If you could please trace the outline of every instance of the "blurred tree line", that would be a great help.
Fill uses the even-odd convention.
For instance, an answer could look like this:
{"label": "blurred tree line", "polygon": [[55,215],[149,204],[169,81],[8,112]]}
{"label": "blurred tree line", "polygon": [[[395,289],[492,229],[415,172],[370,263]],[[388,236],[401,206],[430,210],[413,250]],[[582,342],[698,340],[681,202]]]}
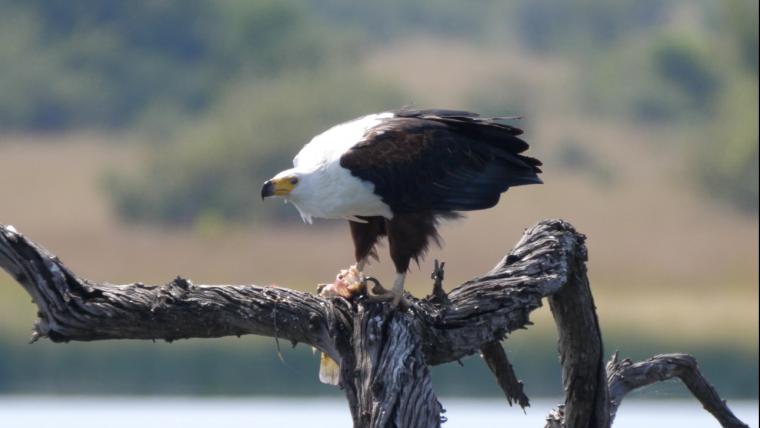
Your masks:
{"label": "blurred tree line", "polygon": [[[8,131],[55,131],[77,129],[148,130],[157,147],[144,169],[131,176],[111,175],[103,182],[119,213],[126,220],[198,225],[229,221],[267,220],[278,208],[253,209],[258,182],[287,165],[297,148],[331,124],[364,113],[402,106],[410,101],[392,84],[371,79],[357,65],[366,53],[385,43],[419,35],[462,39],[499,55],[499,49],[517,44],[522,49],[563,58],[578,68],[579,108],[597,116],[612,115],[655,125],[693,129],[694,143],[690,152],[693,177],[702,189],[756,216],[758,203],[758,4],[749,0],[705,1],[628,0],[615,2],[580,0],[569,2],[538,0],[457,2],[453,0],[436,1],[435,7],[421,0],[366,3],[347,0],[181,1],[76,0],[61,2],[38,0],[0,0],[0,129]],[[685,8],[698,14],[688,25],[666,25]],[[481,99],[459,107],[481,110],[489,103]]]}
{"label": "blurred tree line", "polygon": [[[176,341],[170,346],[128,341],[88,342],[73,342],[65,345],[39,341],[34,347],[13,345],[0,341],[0,394],[84,394],[213,395],[308,396],[325,395],[341,397],[340,389],[318,383],[318,359],[307,346],[283,347],[281,357],[270,342],[244,337],[240,339],[221,339],[213,341]],[[727,349],[713,344],[694,349],[693,355],[699,360],[701,370],[726,398],[757,398],[757,353]],[[556,353],[556,341],[550,338],[542,339],[518,338],[510,338],[510,358],[521,378],[526,380],[526,389],[531,397],[556,397],[562,392],[561,375]],[[471,356],[462,360],[461,364],[447,364],[431,368],[436,391],[442,396],[504,398],[482,358]],[[633,339],[627,335],[623,337],[605,337],[605,343],[611,349],[617,349],[635,361],[647,358],[667,346],[662,343]],[[657,399],[692,398],[680,382],[668,382],[646,392]]]}
{"label": "blurred tree line", "polygon": [[287,70],[317,67],[329,58],[330,35],[313,22],[296,2],[234,0],[222,2],[203,0],[169,1],[81,0],[59,2],[41,0],[1,0],[0,19],[0,125],[5,129],[58,130],[76,128],[122,128],[149,121],[172,119],[203,112],[213,105],[230,82],[240,76],[267,78]]}

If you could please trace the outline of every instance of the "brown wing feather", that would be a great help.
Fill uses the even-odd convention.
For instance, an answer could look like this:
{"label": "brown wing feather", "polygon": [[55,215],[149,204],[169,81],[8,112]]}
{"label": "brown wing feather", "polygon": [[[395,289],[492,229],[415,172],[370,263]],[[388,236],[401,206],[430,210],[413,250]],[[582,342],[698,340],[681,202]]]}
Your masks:
{"label": "brown wing feather", "polygon": [[428,110],[389,119],[369,130],[364,139],[341,157],[340,163],[356,177],[373,183],[377,194],[397,213],[409,213],[429,210],[436,212],[463,211],[489,208],[497,203],[501,193],[513,186],[542,182],[538,177],[540,161],[520,154],[529,146],[517,136],[521,132],[516,128],[488,119],[447,111],[449,115],[433,114]]}

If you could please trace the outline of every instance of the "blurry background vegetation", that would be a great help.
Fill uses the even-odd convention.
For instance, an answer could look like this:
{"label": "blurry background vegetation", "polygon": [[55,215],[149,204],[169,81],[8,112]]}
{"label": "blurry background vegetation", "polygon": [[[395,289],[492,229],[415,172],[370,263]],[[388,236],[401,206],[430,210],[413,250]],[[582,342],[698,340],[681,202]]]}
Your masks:
{"label": "blurry background vegetation", "polygon": [[[346,225],[329,222],[306,228],[291,207],[258,201],[259,183],[287,166],[299,147],[328,126],[363,114],[406,105],[471,109],[485,114],[520,115],[535,154],[546,162],[545,186],[514,190],[496,210],[469,215],[469,220],[446,227],[447,247],[430,255],[448,260],[450,286],[489,268],[527,226],[544,217],[565,217],[589,236],[591,275],[609,348],[637,358],[668,351],[694,352],[719,389],[729,395],[757,397],[758,315],[758,4],[748,0],[509,1],[483,0],[473,2],[405,0],[369,3],[344,0],[254,1],[0,0],[0,222],[14,225],[61,256],[82,274],[99,280],[160,282],[180,273],[201,282],[276,283],[309,290],[351,261]],[[221,393],[337,393],[316,383],[316,358],[307,350],[285,351],[286,365],[280,362],[269,339],[198,341],[170,345],[131,343],[21,345],[35,314],[22,290],[7,276],[0,276],[0,392]],[[531,392],[558,396],[560,389],[551,322],[542,310],[535,328],[511,338],[507,346]],[[469,359],[464,366],[436,369],[438,387],[457,394],[499,394],[478,359]],[[426,273],[417,271],[411,280],[415,295],[428,293]]]}

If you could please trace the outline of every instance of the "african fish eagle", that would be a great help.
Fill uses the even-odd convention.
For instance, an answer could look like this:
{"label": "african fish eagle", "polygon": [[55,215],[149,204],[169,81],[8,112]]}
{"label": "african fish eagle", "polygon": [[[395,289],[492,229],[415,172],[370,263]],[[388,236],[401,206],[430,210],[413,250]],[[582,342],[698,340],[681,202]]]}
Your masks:
{"label": "african fish eagle", "polygon": [[361,273],[369,257],[377,258],[375,246],[381,237],[387,236],[390,253],[397,275],[392,291],[374,296],[397,305],[402,296],[405,277],[412,259],[419,261],[432,241],[441,245],[436,228],[440,219],[459,217],[459,212],[490,208],[496,205],[502,193],[512,186],[542,183],[539,177],[541,161],[521,154],[530,146],[518,137],[523,131],[504,122],[504,117],[487,118],[471,112],[450,110],[401,110],[367,115],[333,127],[313,138],[294,158],[293,167],[281,172],[264,183],[261,193],[262,198],[273,196],[284,198],[295,206],[305,222],[311,223],[313,218],[348,219],[355,250],[356,269]]}

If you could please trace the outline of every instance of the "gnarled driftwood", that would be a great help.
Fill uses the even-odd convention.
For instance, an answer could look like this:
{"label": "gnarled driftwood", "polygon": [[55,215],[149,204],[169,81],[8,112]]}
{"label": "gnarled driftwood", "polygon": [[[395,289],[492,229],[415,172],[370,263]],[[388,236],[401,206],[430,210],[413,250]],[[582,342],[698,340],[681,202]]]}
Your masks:
{"label": "gnarled driftwood", "polygon": [[[530,326],[529,315],[547,296],[560,333],[559,343],[566,402],[547,417],[547,426],[609,427],[622,397],[633,388],[669,377],[661,371],[640,369],[642,363],[658,366],[662,360],[633,364],[615,361],[605,370],[600,330],[585,270],[586,252],[584,237],[562,220],[545,220],[528,229],[513,250],[488,273],[460,285],[447,294],[442,290],[443,269],[436,265],[434,294],[422,300],[407,296],[410,303],[408,310],[392,310],[387,303],[368,302],[362,295],[349,300],[339,297],[328,298],[275,286],[235,285],[196,285],[179,277],[165,285],[96,283],[76,276],[57,258],[10,227],[0,226],[0,265],[25,288],[39,308],[39,319],[34,328],[34,339],[46,337],[55,342],[113,339],[162,339],[168,341],[184,338],[253,334],[271,336],[312,345],[340,363],[341,385],[349,402],[355,427],[435,427],[441,424],[442,407],[433,390],[428,367],[454,361],[480,351],[508,398],[524,406],[529,403],[500,343],[510,332]],[[694,366],[675,372],[725,426],[743,426],[705,381],[692,382],[687,374]]]}

